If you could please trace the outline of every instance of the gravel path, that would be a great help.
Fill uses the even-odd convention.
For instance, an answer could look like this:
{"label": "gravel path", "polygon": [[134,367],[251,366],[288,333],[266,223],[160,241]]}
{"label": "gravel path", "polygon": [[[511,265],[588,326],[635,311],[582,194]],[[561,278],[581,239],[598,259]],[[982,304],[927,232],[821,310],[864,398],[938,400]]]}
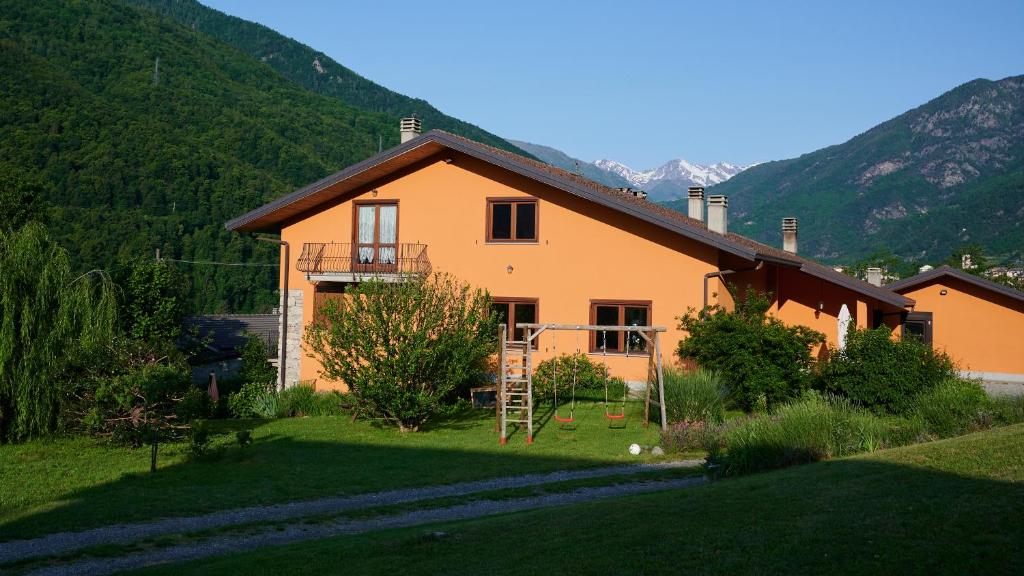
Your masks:
{"label": "gravel path", "polygon": [[569,504],[640,493],[694,486],[706,482],[704,476],[678,479],[630,483],[608,486],[583,488],[563,493],[504,500],[483,500],[442,508],[425,509],[361,520],[337,520],[316,524],[291,524],[282,529],[273,527],[242,535],[217,536],[191,543],[149,550],[114,558],[88,559],[57,565],[47,566],[28,573],[35,576],[64,575],[98,576],[160,564],[190,561],[223,554],[255,550],[261,548],[335,536],[479,517]]}
{"label": "gravel path", "polygon": [[255,523],[281,521],[313,516],[337,514],[347,511],[496,490],[535,486],[549,483],[664,470],[696,467],[702,464],[703,460],[685,460],[665,463],[627,465],[496,478],[438,486],[395,490],[274,505],[248,507],[215,512],[198,516],[166,518],[136,523],[114,525],[76,532],[55,533],[32,539],[16,540],[0,543],[0,565],[33,558],[62,555],[89,547],[106,544],[129,544],[149,538]]}

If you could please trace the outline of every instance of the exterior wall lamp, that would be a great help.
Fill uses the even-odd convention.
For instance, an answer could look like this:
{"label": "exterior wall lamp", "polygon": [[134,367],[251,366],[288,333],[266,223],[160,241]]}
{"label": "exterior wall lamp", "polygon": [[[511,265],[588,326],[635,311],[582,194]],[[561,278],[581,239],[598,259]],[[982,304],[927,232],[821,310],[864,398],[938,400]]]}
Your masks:
{"label": "exterior wall lamp", "polygon": [[514,270],[513,266],[510,263],[506,268],[506,270],[508,274],[512,274]]}

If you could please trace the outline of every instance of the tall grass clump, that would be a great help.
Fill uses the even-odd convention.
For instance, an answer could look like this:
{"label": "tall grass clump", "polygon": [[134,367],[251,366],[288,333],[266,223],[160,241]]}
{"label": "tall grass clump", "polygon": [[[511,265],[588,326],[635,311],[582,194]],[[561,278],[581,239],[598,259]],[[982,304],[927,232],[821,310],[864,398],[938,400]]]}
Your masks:
{"label": "tall grass clump", "polygon": [[952,377],[918,394],[914,397],[912,414],[921,417],[929,434],[938,437],[946,437],[958,435],[990,427],[992,422],[991,411],[992,403],[979,383],[975,381]]}
{"label": "tall grass clump", "polygon": [[342,397],[337,392],[316,392],[311,386],[297,385],[286,389],[278,394],[276,410],[278,417],[315,416],[333,416],[342,414]]}
{"label": "tall grass clump", "polygon": [[702,369],[688,373],[673,367],[666,367],[663,372],[666,412],[670,423],[687,422],[702,422],[710,424],[719,424],[724,420],[726,390],[723,379],[717,372]]}
{"label": "tall grass clump", "polygon": [[866,451],[874,451],[889,444],[889,427],[886,421],[871,414],[857,409],[843,399],[808,393],[801,399],[782,405],[769,415],[738,420],[721,427],[713,434],[708,435],[709,461],[718,466],[723,474],[732,475],[777,468],[845,456]]}

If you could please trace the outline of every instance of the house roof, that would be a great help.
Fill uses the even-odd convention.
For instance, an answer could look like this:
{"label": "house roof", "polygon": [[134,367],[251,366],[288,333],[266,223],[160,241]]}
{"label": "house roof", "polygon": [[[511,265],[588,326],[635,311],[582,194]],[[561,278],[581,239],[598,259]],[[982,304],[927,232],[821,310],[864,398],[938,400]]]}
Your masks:
{"label": "house roof", "polygon": [[962,270],[946,265],[910,277],[889,284],[884,287],[896,292],[904,291],[943,277],[952,277],[981,288],[1024,302],[1024,293],[1014,289],[971,274]]}
{"label": "house roof", "polygon": [[749,261],[762,260],[799,269],[806,273],[898,307],[913,306],[913,300],[891,291],[848,276],[810,260],[735,234],[719,234],[708,229],[705,223],[674,210],[544,163],[439,130],[432,131],[362,161],[227,222],[225,228],[235,231],[279,231],[283,223],[317,206],[447,149],[459,152],[593,202],[616,210]]}
{"label": "house roof", "polygon": [[182,321],[186,328],[194,328],[197,332],[196,337],[204,344],[206,351],[203,357],[229,358],[238,357],[247,340],[248,335],[252,334],[264,341],[271,356],[276,358],[279,336],[279,314],[224,314],[222,315],[200,315],[187,317]]}

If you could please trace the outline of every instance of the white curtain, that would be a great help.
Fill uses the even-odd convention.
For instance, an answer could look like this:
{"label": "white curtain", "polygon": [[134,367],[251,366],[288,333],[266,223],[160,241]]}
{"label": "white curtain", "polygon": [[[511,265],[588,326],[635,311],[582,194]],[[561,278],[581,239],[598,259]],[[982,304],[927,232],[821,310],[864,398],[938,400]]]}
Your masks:
{"label": "white curtain", "polygon": [[837,340],[839,350],[844,350],[846,346],[847,334],[852,319],[850,311],[846,304],[843,304],[839,312],[837,326],[838,329]]}
{"label": "white curtain", "polygon": [[[359,244],[373,244],[375,233],[375,206],[358,206],[358,234],[357,238]],[[374,251],[372,247],[360,247],[358,257],[360,263],[366,264],[374,262]]]}
{"label": "white curtain", "polygon": [[[397,235],[397,205],[383,205],[379,207],[380,213],[379,244],[395,244]],[[383,264],[394,264],[396,260],[395,247],[381,247],[379,262]]]}

